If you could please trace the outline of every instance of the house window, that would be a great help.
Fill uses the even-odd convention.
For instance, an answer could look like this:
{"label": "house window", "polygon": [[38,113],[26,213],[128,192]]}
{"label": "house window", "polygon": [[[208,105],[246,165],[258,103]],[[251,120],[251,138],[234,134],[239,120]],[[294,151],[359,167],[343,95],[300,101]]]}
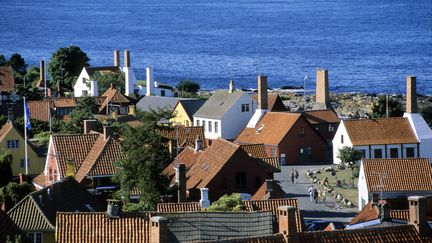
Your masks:
{"label": "house window", "polygon": [[8,149],[19,148],[19,140],[7,140],[7,147]]}
{"label": "house window", "polygon": [[214,132],[217,133],[218,133],[218,122],[214,122]]}
{"label": "house window", "polygon": [[206,130],[206,121],[204,120],[203,119],[202,124],[204,131]]}
{"label": "house window", "polygon": [[236,187],[239,188],[245,188],[246,186],[246,173],[244,172],[238,172],[240,173],[236,173]]}
{"label": "house window", "polygon": [[341,135],[341,144],[345,143],[344,142],[344,137],[345,136]]}
{"label": "house window", "polygon": [[366,150],[364,149],[358,150],[359,154],[360,152],[361,158],[366,158]]}
{"label": "house window", "polygon": [[411,157],[415,157],[415,152],[413,147],[408,147],[410,148],[406,148],[406,157],[411,158]]}
{"label": "house window", "polygon": [[128,112],[128,107],[120,107],[119,111],[120,109],[120,114],[123,115],[127,115],[129,111]]}
{"label": "house window", "polygon": [[398,148],[390,148],[390,158],[398,158],[399,156],[398,152]]}
{"label": "house window", "polygon": [[255,187],[258,188],[260,187],[262,183],[261,182],[261,177],[257,176],[256,178],[255,176]]}
{"label": "house window", "polygon": [[160,92],[160,96],[166,96],[165,90],[161,90]]}
{"label": "house window", "polygon": [[27,233],[27,235],[29,242],[34,243],[41,243],[43,242],[42,233],[40,232],[29,232],[31,233]]}
{"label": "house window", "polygon": [[276,148],[275,147],[271,147],[270,150],[270,157],[276,157],[277,156],[276,153]]}
{"label": "house window", "polygon": [[306,147],[305,151],[307,156],[310,157],[312,154],[312,148],[313,147],[310,146]]}
{"label": "house window", "polygon": [[242,104],[241,107],[241,112],[249,112],[249,104]]}
{"label": "house window", "polygon": [[374,158],[382,158],[382,149],[374,149]]}
{"label": "house window", "polygon": [[200,120],[196,120],[196,126],[200,126]]}
{"label": "house window", "polygon": [[305,129],[303,128],[299,128],[298,132],[299,136],[304,136],[305,134]]}
{"label": "house window", "polygon": [[87,95],[88,97],[88,91],[87,90],[83,90],[82,92],[82,96],[86,97]]}
{"label": "house window", "polygon": [[210,120],[208,123],[208,132],[212,132],[212,123]]}
{"label": "house window", "polygon": [[334,128],[335,129],[333,125],[331,124],[329,124],[328,131],[330,132],[334,132]]}

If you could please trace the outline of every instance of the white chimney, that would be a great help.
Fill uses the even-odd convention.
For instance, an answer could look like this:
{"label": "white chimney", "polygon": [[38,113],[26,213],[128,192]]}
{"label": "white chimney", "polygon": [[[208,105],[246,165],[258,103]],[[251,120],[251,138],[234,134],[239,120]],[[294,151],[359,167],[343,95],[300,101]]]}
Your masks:
{"label": "white chimney", "polygon": [[230,80],[229,87],[229,93],[233,93],[235,90],[235,85],[233,80]]}
{"label": "white chimney", "polygon": [[98,96],[98,84],[97,80],[90,80],[90,97],[91,95],[93,97]]}
{"label": "white chimney", "polygon": [[199,136],[197,136],[197,138],[195,140],[195,153],[199,151],[200,150],[201,150],[202,145],[201,147],[202,142]]}
{"label": "white chimney", "polygon": [[155,85],[153,74],[153,68],[151,67],[147,67],[146,70],[146,78],[147,76],[146,83],[146,96],[149,96],[154,95],[154,83]]}
{"label": "white chimney", "polygon": [[255,128],[258,123],[268,110],[268,96],[267,91],[268,93],[267,86],[267,76],[258,76],[257,78],[258,90],[257,99],[258,103],[258,107],[249,121],[247,125],[248,128]]}
{"label": "white chimney", "polygon": [[123,71],[125,75],[125,94],[126,96],[130,96],[134,95],[134,90],[137,86],[137,81],[134,73],[132,68],[130,64],[130,54],[128,50],[125,50],[124,53],[124,64]]}
{"label": "white chimney", "polygon": [[200,189],[201,193],[201,198],[199,202],[202,209],[203,208],[208,208],[210,206],[210,202],[208,198],[208,188],[202,188]]}

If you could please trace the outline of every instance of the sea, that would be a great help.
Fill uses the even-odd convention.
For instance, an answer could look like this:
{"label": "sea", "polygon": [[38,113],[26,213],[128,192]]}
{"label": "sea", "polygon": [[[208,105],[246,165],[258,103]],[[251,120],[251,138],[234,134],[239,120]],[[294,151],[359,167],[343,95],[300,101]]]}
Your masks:
{"label": "sea", "polygon": [[412,75],[417,76],[418,93],[432,95],[432,0],[186,0],[180,1],[168,0],[0,0],[0,54],[7,56],[19,52],[29,65],[37,66],[40,59],[49,59],[58,48],[73,45],[79,46],[89,57],[91,66],[113,65],[113,50],[131,50],[131,64],[138,79],[145,79],[145,67],[153,66],[155,79],[162,83],[174,85],[185,79],[198,81],[203,89],[228,88],[229,80],[234,80],[237,88],[256,88],[256,78],[258,74],[268,76],[269,88],[279,88],[285,86],[305,86],[308,91],[315,89],[315,73],[317,68],[329,69],[330,91],[336,92],[389,93],[405,93],[405,76]]}

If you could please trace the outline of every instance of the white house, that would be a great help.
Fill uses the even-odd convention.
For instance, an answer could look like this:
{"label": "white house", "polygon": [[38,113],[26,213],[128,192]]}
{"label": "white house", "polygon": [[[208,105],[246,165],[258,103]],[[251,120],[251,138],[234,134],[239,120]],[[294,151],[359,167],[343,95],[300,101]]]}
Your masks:
{"label": "white house", "polygon": [[365,159],[361,161],[358,183],[358,200],[359,210],[361,210],[373,197],[386,200],[404,198],[415,195],[420,196],[432,194],[432,168],[427,158],[405,158],[403,159]]}
{"label": "white house", "polygon": [[362,153],[362,157],[367,159],[372,158],[400,158],[419,157],[419,141],[415,135],[408,119],[400,117],[394,117],[390,118],[370,119],[364,119],[342,120],[333,139],[333,162],[338,165],[341,161],[338,157],[338,150],[345,146],[353,147]]}
{"label": "white house", "polygon": [[406,111],[403,116],[408,119],[413,130],[420,143],[419,149],[420,151],[420,157],[428,158],[432,162],[432,129],[428,125],[422,116],[418,112],[417,106],[416,87],[416,77],[408,76],[406,80]]}
{"label": "white house", "polygon": [[148,96],[152,95],[161,96],[167,96],[171,97],[174,96],[173,89],[168,86],[160,84],[153,79],[153,69],[149,67],[146,68],[146,73],[147,77],[145,82],[139,83],[131,66],[130,57],[130,52],[127,50],[124,51],[124,67],[120,67],[120,58],[119,51],[114,50],[114,66],[96,67],[84,67],[74,85],[74,97],[91,96],[98,96],[98,81],[92,79],[92,75],[96,72],[106,73],[111,72],[123,72],[125,76],[125,95],[131,97],[135,96],[136,93],[140,96]]}
{"label": "white house", "polygon": [[204,128],[206,140],[211,144],[211,141],[220,137],[229,140],[234,140],[241,131],[248,123],[254,113],[256,108],[256,104],[249,93],[235,90],[233,81],[231,81],[229,90],[217,90],[201,107],[193,116],[195,126],[203,126]]}

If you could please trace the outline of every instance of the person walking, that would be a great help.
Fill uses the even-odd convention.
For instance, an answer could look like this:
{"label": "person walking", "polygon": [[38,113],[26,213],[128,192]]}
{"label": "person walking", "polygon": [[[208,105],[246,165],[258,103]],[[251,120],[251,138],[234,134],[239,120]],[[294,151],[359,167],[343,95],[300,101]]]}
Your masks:
{"label": "person walking", "polygon": [[314,187],[313,186],[312,184],[308,189],[308,192],[310,196],[310,201],[313,202],[314,202],[314,198],[315,192],[316,191]]}
{"label": "person walking", "polygon": [[314,197],[313,195],[315,203],[318,203],[319,197],[318,189],[317,191],[314,187]]}
{"label": "person walking", "polygon": [[295,183],[297,183],[298,182],[299,174],[297,170],[296,169],[294,170],[295,176]]}
{"label": "person walking", "polygon": [[294,183],[295,177],[295,173],[293,168],[290,173],[290,175],[292,183]]}
{"label": "person walking", "polygon": [[325,187],[322,191],[321,196],[321,198],[323,201],[325,205],[326,199],[326,189]]}

